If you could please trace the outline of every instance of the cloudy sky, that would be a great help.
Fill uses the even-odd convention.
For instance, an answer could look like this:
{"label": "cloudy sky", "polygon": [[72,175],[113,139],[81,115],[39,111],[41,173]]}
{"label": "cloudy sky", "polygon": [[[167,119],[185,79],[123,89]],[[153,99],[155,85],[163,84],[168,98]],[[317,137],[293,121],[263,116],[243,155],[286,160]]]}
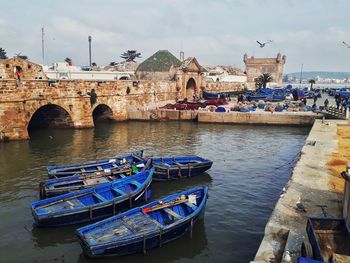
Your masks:
{"label": "cloudy sky", "polygon": [[[245,53],[259,57],[273,57],[279,52],[287,55],[286,72],[300,71],[300,65],[304,63],[304,70],[350,71],[350,50],[341,43],[346,40],[350,45],[350,0],[125,0],[63,0],[59,1],[41,0],[12,0],[2,1],[0,21],[0,44],[11,57],[18,52],[27,55],[34,62],[41,63],[41,27],[45,27],[45,63],[50,64],[57,61],[63,61],[65,57],[71,57],[75,64],[88,65],[88,35],[92,35],[92,60],[99,64],[107,64],[111,61],[120,61],[119,54],[128,49],[136,49],[142,53],[142,60],[160,49],[167,49],[177,56],[180,50],[184,50],[186,56],[195,56],[202,65],[233,65],[243,68],[242,58]],[[273,39],[273,43],[263,48],[258,47],[256,40],[264,41]]]}

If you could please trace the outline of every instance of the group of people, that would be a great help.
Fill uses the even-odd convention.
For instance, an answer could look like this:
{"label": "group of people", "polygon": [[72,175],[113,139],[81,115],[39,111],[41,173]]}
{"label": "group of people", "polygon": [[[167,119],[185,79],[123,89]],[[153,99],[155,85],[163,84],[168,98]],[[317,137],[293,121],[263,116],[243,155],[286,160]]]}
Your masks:
{"label": "group of people", "polygon": [[335,100],[337,108],[337,109],[341,108],[345,108],[346,106],[349,102],[349,98],[346,98],[342,97],[337,93],[335,96]]}

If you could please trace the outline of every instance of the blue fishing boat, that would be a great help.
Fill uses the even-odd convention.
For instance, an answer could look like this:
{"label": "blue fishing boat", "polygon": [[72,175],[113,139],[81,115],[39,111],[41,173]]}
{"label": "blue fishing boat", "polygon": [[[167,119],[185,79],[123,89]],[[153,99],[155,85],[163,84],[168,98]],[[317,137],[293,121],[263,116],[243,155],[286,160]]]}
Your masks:
{"label": "blue fishing boat", "polygon": [[95,187],[73,192],[50,198],[35,202],[31,206],[32,214],[37,225],[47,227],[68,225],[99,220],[116,214],[120,212],[125,211],[142,202],[148,200],[150,193],[150,186],[152,181],[153,169],[140,172],[136,175],[113,182]]}
{"label": "blue fishing boat", "polygon": [[85,254],[90,257],[98,257],[116,255],[123,255],[137,253],[146,253],[146,251],[161,246],[166,243],[178,238],[188,232],[192,235],[193,226],[200,217],[203,216],[208,195],[208,187],[194,188],[190,190],[171,195],[158,201],[155,201],[141,207],[135,208],[123,213],[104,220],[78,229],[76,233],[79,239]]}
{"label": "blue fishing boat", "polygon": [[107,171],[111,169],[119,169],[124,166],[132,164],[132,163],[141,161],[143,156],[143,151],[139,151],[129,155],[114,157],[109,159],[105,159],[101,160],[78,164],[63,165],[57,166],[48,166],[47,169],[49,178],[55,178],[64,177],[81,174],[94,173],[100,171]]}
{"label": "blue fishing boat", "polygon": [[108,169],[104,171],[73,176],[59,178],[49,179],[43,181],[39,183],[40,194],[40,198],[42,199],[55,196],[64,194],[70,192],[88,188],[95,187],[98,185],[115,181],[126,177],[131,176],[139,172],[139,170],[144,170],[149,168],[151,163],[151,159],[147,161],[143,161],[130,165],[126,165],[118,169]]}
{"label": "blue fishing boat", "polygon": [[206,99],[213,99],[224,98],[228,97],[226,95],[217,93],[211,93],[204,91],[201,93],[203,94],[203,98]]}
{"label": "blue fishing boat", "polygon": [[154,168],[154,172],[153,179],[155,181],[164,181],[184,178],[185,177],[191,177],[196,176],[202,174],[209,169],[210,169],[213,163],[212,161],[202,158],[198,156],[179,156],[176,157],[152,158],[152,164]]}

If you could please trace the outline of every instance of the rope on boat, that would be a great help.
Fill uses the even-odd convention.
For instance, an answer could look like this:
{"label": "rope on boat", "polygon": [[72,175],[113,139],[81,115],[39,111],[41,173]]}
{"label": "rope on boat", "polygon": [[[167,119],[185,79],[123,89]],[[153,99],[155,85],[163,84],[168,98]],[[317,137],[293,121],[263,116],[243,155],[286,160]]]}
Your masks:
{"label": "rope on boat", "polygon": [[159,235],[159,239],[160,247],[162,247],[162,228],[159,228],[159,232],[160,230]]}
{"label": "rope on boat", "polygon": [[192,240],[193,232],[193,219],[191,219],[190,226],[190,237]]}
{"label": "rope on boat", "polygon": [[144,234],[143,239],[143,254],[146,254],[146,237]]}
{"label": "rope on boat", "polygon": [[91,206],[89,206],[89,215],[91,221],[93,218],[93,207]]}

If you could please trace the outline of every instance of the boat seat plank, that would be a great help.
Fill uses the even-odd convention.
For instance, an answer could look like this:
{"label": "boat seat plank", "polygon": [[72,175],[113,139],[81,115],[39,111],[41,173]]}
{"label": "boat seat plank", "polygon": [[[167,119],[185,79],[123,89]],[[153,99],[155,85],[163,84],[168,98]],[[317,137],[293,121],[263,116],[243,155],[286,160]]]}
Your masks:
{"label": "boat seat plank", "polygon": [[122,178],[125,178],[126,176],[126,175],[121,173],[121,174],[118,175]]}
{"label": "boat seat plank", "polygon": [[81,168],[79,169],[83,172],[85,172],[87,171],[83,168]]}
{"label": "boat seat plank", "polygon": [[112,188],[112,190],[120,194],[121,195],[125,195],[127,194],[123,191],[117,188]]}
{"label": "boat seat plank", "polygon": [[185,204],[194,210],[197,209],[197,206],[189,202],[185,202]]}
{"label": "boat seat plank", "polygon": [[116,168],[119,166],[115,163],[112,163],[112,165],[115,169]]}
{"label": "boat seat plank", "polygon": [[104,169],[100,166],[97,166],[97,169],[100,171]]}
{"label": "boat seat plank", "polygon": [[175,164],[179,166],[182,166],[185,165],[178,162],[174,161],[174,165]]}
{"label": "boat seat plank", "polygon": [[172,210],[168,208],[164,208],[163,210],[175,218],[180,218],[183,216],[181,216]]}
{"label": "boat seat plank", "polygon": [[107,201],[104,197],[97,193],[93,193],[93,195],[99,199],[104,202]]}
{"label": "boat seat plank", "polygon": [[139,187],[142,185],[138,182],[136,181],[132,181],[130,183],[135,185],[135,186]]}

